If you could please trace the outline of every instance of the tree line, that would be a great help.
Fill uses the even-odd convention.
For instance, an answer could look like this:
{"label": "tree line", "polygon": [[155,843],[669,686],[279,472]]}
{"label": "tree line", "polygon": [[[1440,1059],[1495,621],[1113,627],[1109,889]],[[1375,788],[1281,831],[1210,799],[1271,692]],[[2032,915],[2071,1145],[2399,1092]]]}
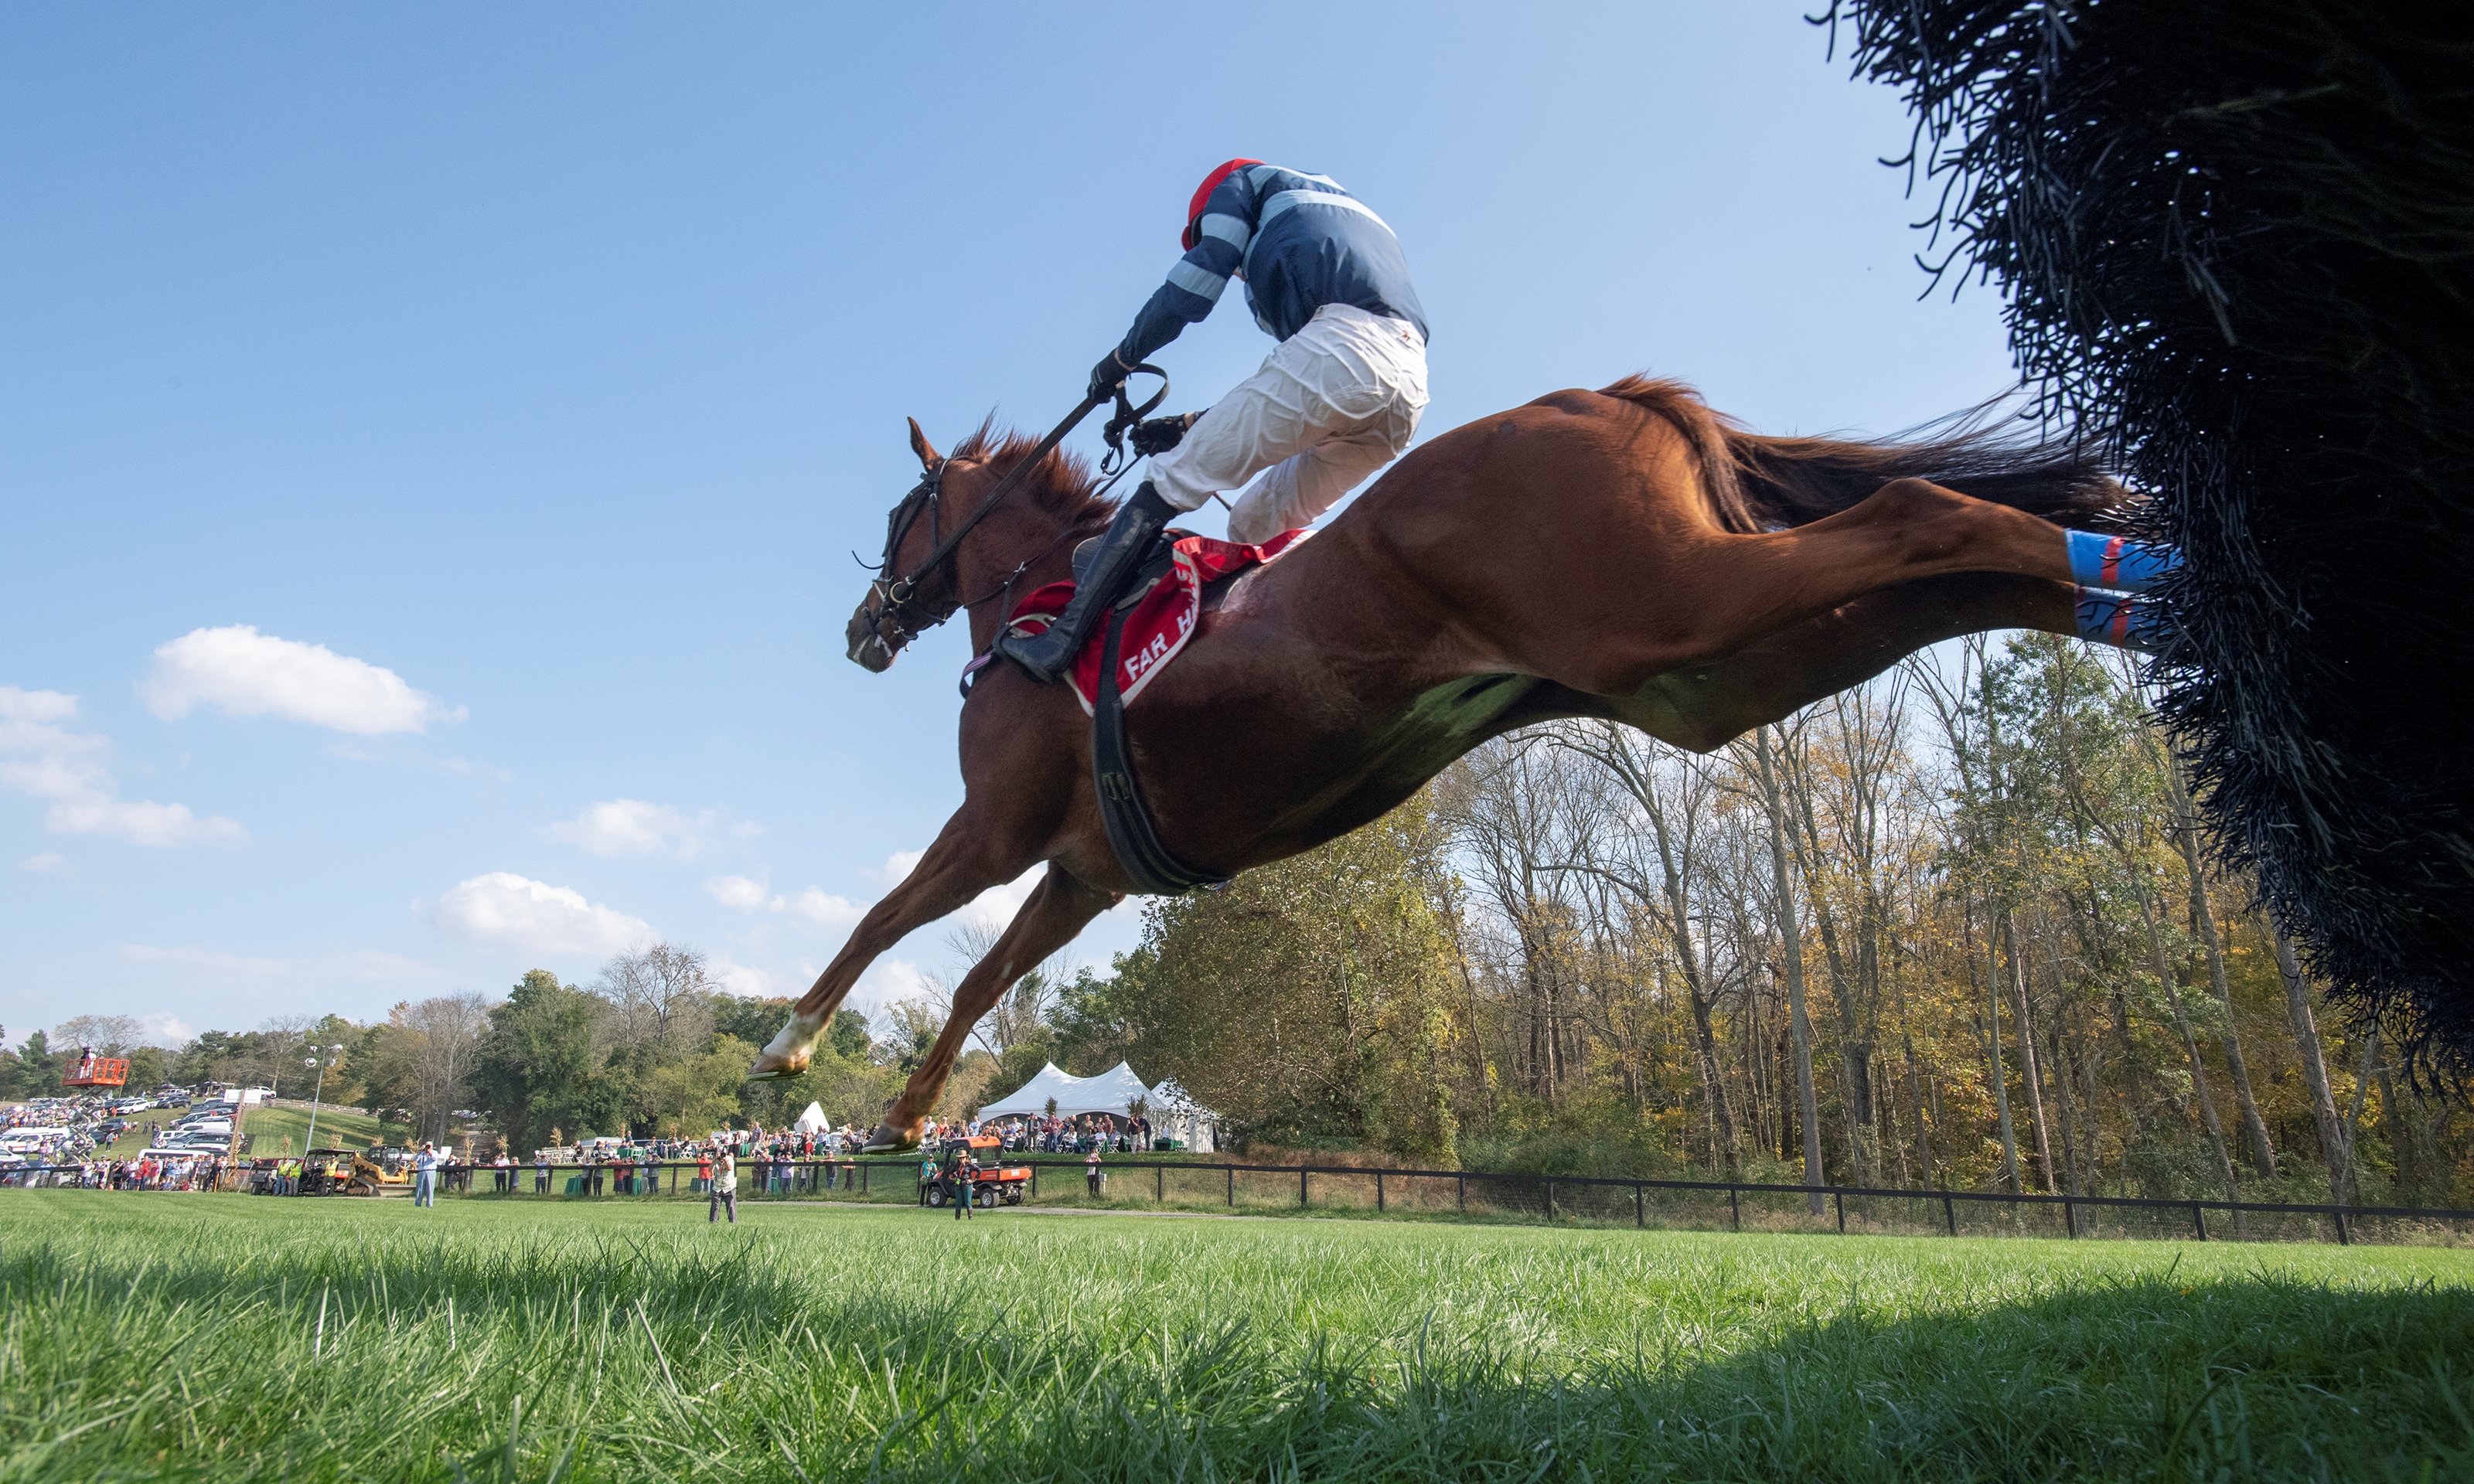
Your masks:
{"label": "tree line", "polygon": [[901,1045],[877,1042],[864,1017],[847,1010],[836,1017],[809,1076],[794,1084],[746,1084],[741,1080],[756,1047],[778,1029],[789,1002],[729,994],[712,981],[701,953],[661,943],[610,960],[590,985],[566,984],[548,969],[530,970],[499,1000],[473,992],[400,1002],[383,1020],[363,1024],[337,1015],[278,1017],[254,1032],[206,1031],[175,1049],[149,1044],[133,1017],[85,1016],[29,1036],[16,1051],[0,1050],[0,1097],[57,1094],[80,1043],[130,1060],[129,1089],[144,1092],[167,1082],[190,1088],[208,1082],[270,1088],[279,1096],[401,1112],[420,1137],[445,1141],[464,1113],[517,1151],[599,1135],[698,1137],[716,1127],[786,1124],[813,1098],[842,1122],[874,1118],[906,1074]]}
{"label": "tree line", "polygon": [[[1225,889],[1150,902],[1141,944],[1104,973],[1041,965],[975,1028],[936,1113],[960,1117],[1054,1062],[1084,1076],[1129,1058],[1148,1081],[1178,1081],[1245,1142],[1474,1167],[2071,1193],[2474,1205],[2474,1142],[2460,1092],[2414,1074],[2377,1026],[2338,1023],[2245,882],[2216,870],[2197,832],[2190,785],[2125,669],[2071,640],[1965,641],[1699,757],[1606,723],[1557,723],[1487,743],[1390,816],[1304,856],[1245,874]],[[328,1099],[409,1110],[425,1132],[470,1108],[518,1150],[592,1134],[698,1134],[722,1123],[783,1125],[813,1098],[838,1123],[872,1121],[923,1057],[949,1010],[941,981],[868,1018],[840,1011],[806,1078],[749,1086],[739,1079],[788,1005],[721,993],[693,950],[661,944],[613,960],[585,987],[534,969],[498,1000],[470,993],[399,1004],[382,1023],[297,1017],[164,1050],[137,1044],[135,1022],[86,1017],[0,1057],[0,1093],[56,1088],[65,1040],[132,1055],[132,1086],[215,1079],[309,1092],[304,1046],[346,1044]],[[990,936],[962,930],[948,941],[958,967],[984,954]]]}
{"label": "tree line", "polygon": [[1479,1166],[2070,1193],[2474,1205],[2474,1149],[2459,1094],[2413,1075],[2376,1027],[2335,1024],[2287,943],[2254,907],[2250,884],[2217,872],[2196,828],[2189,782],[2127,673],[2086,645],[2036,635],[1959,644],[1699,757],[1610,724],[1573,722],[1527,730],[1479,748],[1390,818],[1303,857],[1245,874],[1227,889],[1152,904],[1143,944],[1076,1006],[1089,1063],[1130,1054],[1148,1078],[1172,1077],[1262,1139]]}

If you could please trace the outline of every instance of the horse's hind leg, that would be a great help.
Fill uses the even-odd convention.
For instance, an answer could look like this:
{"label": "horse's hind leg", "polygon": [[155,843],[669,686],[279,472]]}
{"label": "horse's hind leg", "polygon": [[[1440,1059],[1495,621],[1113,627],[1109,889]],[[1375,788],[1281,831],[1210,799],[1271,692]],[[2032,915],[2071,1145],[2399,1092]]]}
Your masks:
{"label": "horse's hind leg", "polygon": [[[1579,563],[1555,620],[1510,648],[1516,667],[1595,696],[1629,696],[1671,670],[1708,665],[1887,587],[1956,573],[1980,571],[2069,583],[2071,571],[2064,529],[2017,509],[1977,500],[1920,479],[1899,479],[1844,511],[1806,525],[1757,536],[1670,525],[1653,540],[1634,540],[1628,554],[1606,554]],[[1618,607],[1645,588],[1657,597],[1647,610]],[[1629,573],[1607,569],[1607,562],[1631,561]]]}
{"label": "horse's hind leg", "polygon": [[1003,837],[1007,833],[967,806],[954,815],[908,876],[869,910],[808,993],[793,1005],[790,1017],[749,1070],[749,1080],[774,1080],[805,1072],[823,1028],[866,967],[915,928],[960,909],[985,889],[1007,882],[1037,860],[1036,852]]}
{"label": "horse's hind leg", "polygon": [[1712,557],[1705,586],[1718,601],[1709,614],[1717,625],[1734,630],[1711,653],[1722,653],[1821,614],[1857,597],[1897,585],[1959,572],[1999,573],[2070,583],[2072,576],[2065,529],[2025,512],[1976,498],[1921,479],[1893,480],[1855,506],[1809,524],[1764,536],[1726,538]]}
{"label": "horse's hind leg", "polygon": [[884,1117],[865,1147],[869,1152],[906,1148],[917,1143],[919,1130],[942,1089],[968,1033],[1023,973],[1072,940],[1093,918],[1118,901],[1117,895],[1086,885],[1054,864],[989,952],[970,969],[955,992],[951,1015],[926,1058]]}
{"label": "horse's hind leg", "polygon": [[1607,699],[1606,713],[1673,745],[1701,753],[1710,752],[1758,726],[1776,722],[1817,701],[1862,682],[1923,648],[1961,634],[2002,629],[2031,629],[2067,635],[2076,629],[2073,586],[2046,579],[1973,572],[1926,579],[1865,595],[1817,617],[1761,638],[1718,661],[1669,670],[1632,695]]}

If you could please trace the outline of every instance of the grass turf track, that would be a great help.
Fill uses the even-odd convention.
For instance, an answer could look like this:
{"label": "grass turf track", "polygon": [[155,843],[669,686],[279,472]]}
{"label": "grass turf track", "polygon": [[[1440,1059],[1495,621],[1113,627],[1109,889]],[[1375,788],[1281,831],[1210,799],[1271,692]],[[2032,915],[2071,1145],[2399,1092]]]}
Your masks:
{"label": "grass turf track", "polygon": [[[252,1159],[304,1154],[310,1113],[306,1108],[250,1105],[241,1112],[240,1132],[253,1137]],[[388,1143],[402,1144],[411,1132],[409,1124],[385,1123],[363,1113],[340,1111],[330,1107],[318,1112],[316,1131],[319,1146],[363,1149],[383,1137]],[[95,1159],[135,1159],[151,1145],[145,1127],[150,1120],[165,1126],[183,1114],[182,1110],[149,1109],[128,1115],[133,1127],[120,1138],[97,1150]]]}
{"label": "grass turf track", "polygon": [[1235,1222],[989,1215],[968,1224],[909,1209],[753,1208],[735,1231],[680,1205],[547,1207],[11,1190],[0,1201],[0,1480],[934,1479],[2393,1478],[2474,1477],[2474,1257],[2451,1251],[1552,1231],[1314,1221]]}

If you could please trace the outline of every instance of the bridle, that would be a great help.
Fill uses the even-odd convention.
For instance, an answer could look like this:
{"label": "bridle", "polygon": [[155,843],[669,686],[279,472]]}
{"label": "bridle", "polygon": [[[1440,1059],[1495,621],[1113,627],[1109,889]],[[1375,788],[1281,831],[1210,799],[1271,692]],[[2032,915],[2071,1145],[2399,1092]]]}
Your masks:
{"label": "bridle", "polygon": [[[918,634],[948,620],[962,605],[955,602],[940,611],[913,606],[920,579],[934,570],[955,566],[955,545],[938,540],[942,480],[951,459],[941,457],[889,513],[885,556],[868,589],[879,601],[867,619],[871,638],[889,653],[899,650]],[[884,576],[923,510],[929,518],[934,560],[898,580]],[[959,574],[949,571],[945,588],[951,592]]]}
{"label": "bridle", "polygon": [[[998,588],[969,601],[954,595],[935,608],[918,602],[922,579],[942,573],[945,593],[955,594],[960,582],[957,555],[960,542],[1067,434],[1112,394],[1092,393],[1007,473],[985,498],[947,535],[942,532],[942,484],[952,459],[941,456],[888,515],[886,544],[868,591],[878,600],[874,610],[865,610],[869,640],[890,656],[919,634],[950,619],[955,613],[1008,592],[1014,581],[1064,538],[1064,532],[1048,547],[1018,563]],[[1128,373],[1158,376],[1160,390],[1138,406],[1131,403],[1121,383],[1113,392],[1116,407],[1103,432],[1108,450],[1100,468],[1112,485],[1132,464],[1124,443],[1127,432],[1166,399],[1169,379],[1159,369],[1144,363]],[[932,549],[909,573],[895,579],[887,576],[905,540],[924,512]]]}

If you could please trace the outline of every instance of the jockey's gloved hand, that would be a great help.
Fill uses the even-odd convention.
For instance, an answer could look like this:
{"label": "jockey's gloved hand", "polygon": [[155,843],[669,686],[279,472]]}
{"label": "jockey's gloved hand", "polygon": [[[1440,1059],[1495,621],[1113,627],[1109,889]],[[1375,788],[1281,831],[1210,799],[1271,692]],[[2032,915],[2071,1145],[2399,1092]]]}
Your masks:
{"label": "jockey's gloved hand", "polygon": [[1201,413],[1189,413],[1150,419],[1137,424],[1130,434],[1130,443],[1135,453],[1144,456],[1155,456],[1176,447]]}
{"label": "jockey's gloved hand", "polygon": [[1114,394],[1131,373],[1132,369],[1121,361],[1116,350],[1112,349],[1093,370],[1086,395],[1095,399],[1104,398]]}

